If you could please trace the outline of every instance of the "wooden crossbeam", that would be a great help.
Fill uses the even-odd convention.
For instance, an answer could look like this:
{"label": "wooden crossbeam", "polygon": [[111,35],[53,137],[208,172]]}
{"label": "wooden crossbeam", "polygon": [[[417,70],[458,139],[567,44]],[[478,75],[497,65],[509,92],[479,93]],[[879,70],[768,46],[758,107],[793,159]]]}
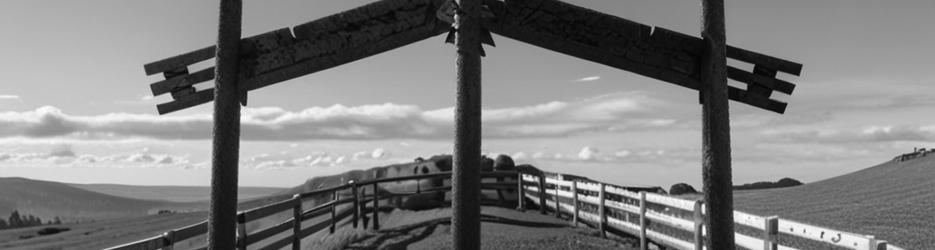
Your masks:
{"label": "wooden crossbeam", "polygon": [[[242,39],[240,86],[248,91],[341,65],[397,48],[435,36],[448,31],[449,25],[436,19],[435,12],[441,5],[444,0],[390,0],[376,2],[300,25],[292,29],[286,28]],[[213,80],[213,67],[188,74],[179,75],[150,85],[154,96],[184,90],[198,83]],[[209,58],[203,58],[203,49],[183,54],[148,64],[144,67],[148,75],[191,65]],[[164,114],[213,101],[212,89],[208,88],[192,93],[170,102],[157,105],[158,113]]]}
{"label": "wooden crossbeam", "polygon": [[[487,4],[497,18],[488,20],[487,27],[493,32],[500,35],[561,53],[661,80],[700,91],[700,62],[704,44],[700,38],[657,27],[652,27],[614,16],[555,0],[515,0],[497,1],[487,0]],[[794,90],[795,84],[772,77],[756,74],[733,67],[728,67],[728,77],[749,85],[747,90],[730,86],[730,99],[779,113],[784,113],[786,104],[769,98],[769,92],[774,91],[790,95]],[[802,68],[801,64],[729,46],[727,57],[798,76]],[[766,94],[748,91],[757,88],[767,90]]]}
{"label": "wooden crossbeam", "polygon": [[[494,33],[529,44],[700,91],[700,58],[704,47],[700,38],[657,27],[653,27],[556,0],[486,0],[485,5],[495,17],[485,19],[485,27]],[[450,25],[438,19],[435,13],[445,0],[383,0],[296,26],[245,38],[241,41],[241,87],[248,91],[341,65],[397,48],[447,32]],[[772,91],[791,95],[795,87],[793,83],[776,78],[775,74],[761,74],[728,66],[728,78],[747,84],[747,89],[729,87],[729,99],[782,114],[788,104],[770,98]],[[213,101],[211,88],[191,93],[193,85],[213,79],[213,67],[186,74],[175,74],[170,78],[151,84],[153,95],[181,92],[173,101],[157,105],[160,115]],[[727,57],[752,64],[761,70],[781,72],[792,75],[799,75],[802,68],[800,64],[739,48],[727,46]],[[145,73],[185,72],[187,66],[213,57],[212,46],[144,65]]]}

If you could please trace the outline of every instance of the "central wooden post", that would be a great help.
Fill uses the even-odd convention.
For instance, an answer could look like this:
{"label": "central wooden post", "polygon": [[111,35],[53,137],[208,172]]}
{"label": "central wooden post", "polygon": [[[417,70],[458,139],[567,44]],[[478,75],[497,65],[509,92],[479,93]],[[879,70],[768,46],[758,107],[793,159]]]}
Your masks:
{"label": "central wooden post", "polygon": [[453,160],[452,195],[452,239],[453,249],[460,250],[473,250],[480,249],[480,180],[481,146],[481,60],[480,56],[481,6],[481,0],[457,0],[460,8],[455,15],[455,26],[458,30],[456,39],[457,53],[457,102],[455,112],[455,136]]}
{"label": "central wooden post", "polygon": [[708,234],[707,249],[729,250],[735,249],[734,233],[730,137],[726,64],[724,0],[702,0],[702,36],[705,45],[701,71],[703,112],[703,186],[707,217],[705,221],[707,225]]}
{"label": "central wooden post", "polygon": [[241,93],[238,87],[238,71],[239,57],[238,52],[241,33],[241,26],[242,4],[241,0],[220,0],[218,35],[216,51],[215,88],[212,162],[211,199],[209,221],[209,249],[216,250],[226,250],[235,249],[236,237],[237,190],[238,184],[238,163],[240,128],[240,101]]}

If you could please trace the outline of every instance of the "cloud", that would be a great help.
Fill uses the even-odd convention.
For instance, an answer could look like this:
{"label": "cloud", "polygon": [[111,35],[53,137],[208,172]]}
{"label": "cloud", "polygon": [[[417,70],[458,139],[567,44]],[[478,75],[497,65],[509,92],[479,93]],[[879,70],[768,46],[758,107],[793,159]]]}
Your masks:
{"label": "cloud", "polygon": [[582,160],[590,161],[591,160],[595,160],[599,155],[599,150],[595,148],[589,146],[585,146],[587,147],[582,148],[580,152],[578,154],[578,158]]}
{"label": "cloud", "polygon": [[761,134],[768,142],[795,143],[843,144],[860,143],[893,142],[935,142],[935,125],[930,125],[926,126],[869,126],[858,129],[834,129],[820,130],[816,129],[792,131],[766,131]]}
{"label": "cloud", "polygon": [[71,150],[71,147],[67,145],[57,146],[48,153],[0,153],[0,165],[5,163],[20,166],[50,166],[73,167],[90,167],[141,168],[166,167],[177,167],[188,168],[190,164],[187,157],[165,154],[150,154],[145,152],[126,154],[114,154],[101,156],[90,154],[77,154]]}
{"label": "cloud", "polygon": [[1,94],[0,95],[0,100],[19,100],[20,98],[21,97],[17,95]]}
{"label": "cloud", "polygon": [[588,76],[586,77],[580,78],[575,80],[575,82],[587,82],[599,80],[602,78],[599,76]]}
{"label": "cloud", "polygon": [[[278,107],[246,108],[242,109],[241,128],[243,140],[281,141],[295,141],[321,139],[364,140],[387,139],[449,139],[452,135],[454,108],[423,110],[419,106],[387,103],[378,105],[314,107],[298,111],[288,111]],[[674,124],[675,120],[656,117],[655,111],[665,103],[642,92],[629,92],[605,95],[571,102],[552,102],[529,106],[487,109],[483,110],[484,135],[488,138],[545,137],[562,137],[574,134],[601,131],[612,131],[666,127]],[[129,138],[144,138],[198,140],[210,139],[212,120],[210,114],[201,114],[177,116],[161,116],[146,114],[113,113],[93,116],[69,115],[54,107],[46,106],[32,111],[20,112],[0,112],[0,138],[7,137],[45,138],[58,137],[97,140]]]}

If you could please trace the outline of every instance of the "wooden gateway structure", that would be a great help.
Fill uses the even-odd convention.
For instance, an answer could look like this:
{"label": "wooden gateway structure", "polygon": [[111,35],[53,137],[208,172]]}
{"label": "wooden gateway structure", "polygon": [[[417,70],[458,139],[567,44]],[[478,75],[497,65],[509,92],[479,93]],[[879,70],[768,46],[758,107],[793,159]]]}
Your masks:
{"label": "wooden gateway structure", "polygon": [[[728,99],[782,114],[787,104],[770,98],[772,93],[792,94],[795,85],[776,78],[778,71],[798,76],[803,65],[725,44],[723,0],[702,0],[702,29],[700,38],[657,27],[653,27],[555,0],[383,0],[293,27],[276,30],[241,39],[241,0],[221,0],[217,44],[144,65],[146,75],[163,73],[166,79],[150,85],[153,95],[171,94],[173,101],[157,105],[158,113],[163,114],[214,101],[214,129],[212,163],[212,190],[209,223],[209,249],[235,249],[235,237],[240,105],[246,105],[249,91],[341,65],[443,34],[457,46],[457,78],[456,131],[454,141],[452,243],[454,249],[480,249],[480,231],[479,208],[481,137],[481,57],[484,53],[481,43],[493,45],[492,33],[575,57],[653,78],[698,91],[703,108],[703,169],[708,249],[734,249],[734,240]],[[212,58],[216,60],[215,67],[190,73],[187,66]],[[755,65],[751,71],[726,65],[726,57]],[[215,87],[196,91],[194,85],[213,79]],[[728,78],[744,83],[746,89],[727,85]]]}

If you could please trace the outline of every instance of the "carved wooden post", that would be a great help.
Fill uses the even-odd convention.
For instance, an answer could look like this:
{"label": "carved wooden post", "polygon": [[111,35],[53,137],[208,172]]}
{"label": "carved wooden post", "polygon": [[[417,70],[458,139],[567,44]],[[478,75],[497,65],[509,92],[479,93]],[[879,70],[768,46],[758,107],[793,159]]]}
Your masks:
{"label": "carved wooden post", "polygon": [[456,0],[460,8],[455,15],[455,25],[457,29],[456,43],[457,49],[457,100],[455,112],[455,140],[453,160],[452,193],[452,236],[453,250],[480,249],[480,204],[481,124],[481,60],[480,56],[481,6],[481,0]]}
{"label": "carved wooden post", "polygon": [[703,115],[703,169],[704,195],[706,206],[706,221],[708,233],[707,249],[735,250],[734,230],[730,139],[730,135],[727,85],[724,4],[724,0],[702,0],[702,37],[704,41],[704,51],[701,68]]}
{"label": "carved wooden post", "polygon": [[302,218],[302,205],[301,194],[294,194],[292,199],[294,204],[293,207],[293,221],[292,244],[292,250],[301,250],[301,237],[300,237]]}
{"label": "carved wooden post", "polygon": [[209,220],[208,249],[214,250],[229,249],[234,249],[236,242],[236,231],[239,141],[240,135],[240,99],[242,94],[238,86],[238,71],[239,57],[238,52],[241,34],[241,16],[242,4],[241,0],[220,0],[218,32],[216,55],[213,125],[211,199]]}

